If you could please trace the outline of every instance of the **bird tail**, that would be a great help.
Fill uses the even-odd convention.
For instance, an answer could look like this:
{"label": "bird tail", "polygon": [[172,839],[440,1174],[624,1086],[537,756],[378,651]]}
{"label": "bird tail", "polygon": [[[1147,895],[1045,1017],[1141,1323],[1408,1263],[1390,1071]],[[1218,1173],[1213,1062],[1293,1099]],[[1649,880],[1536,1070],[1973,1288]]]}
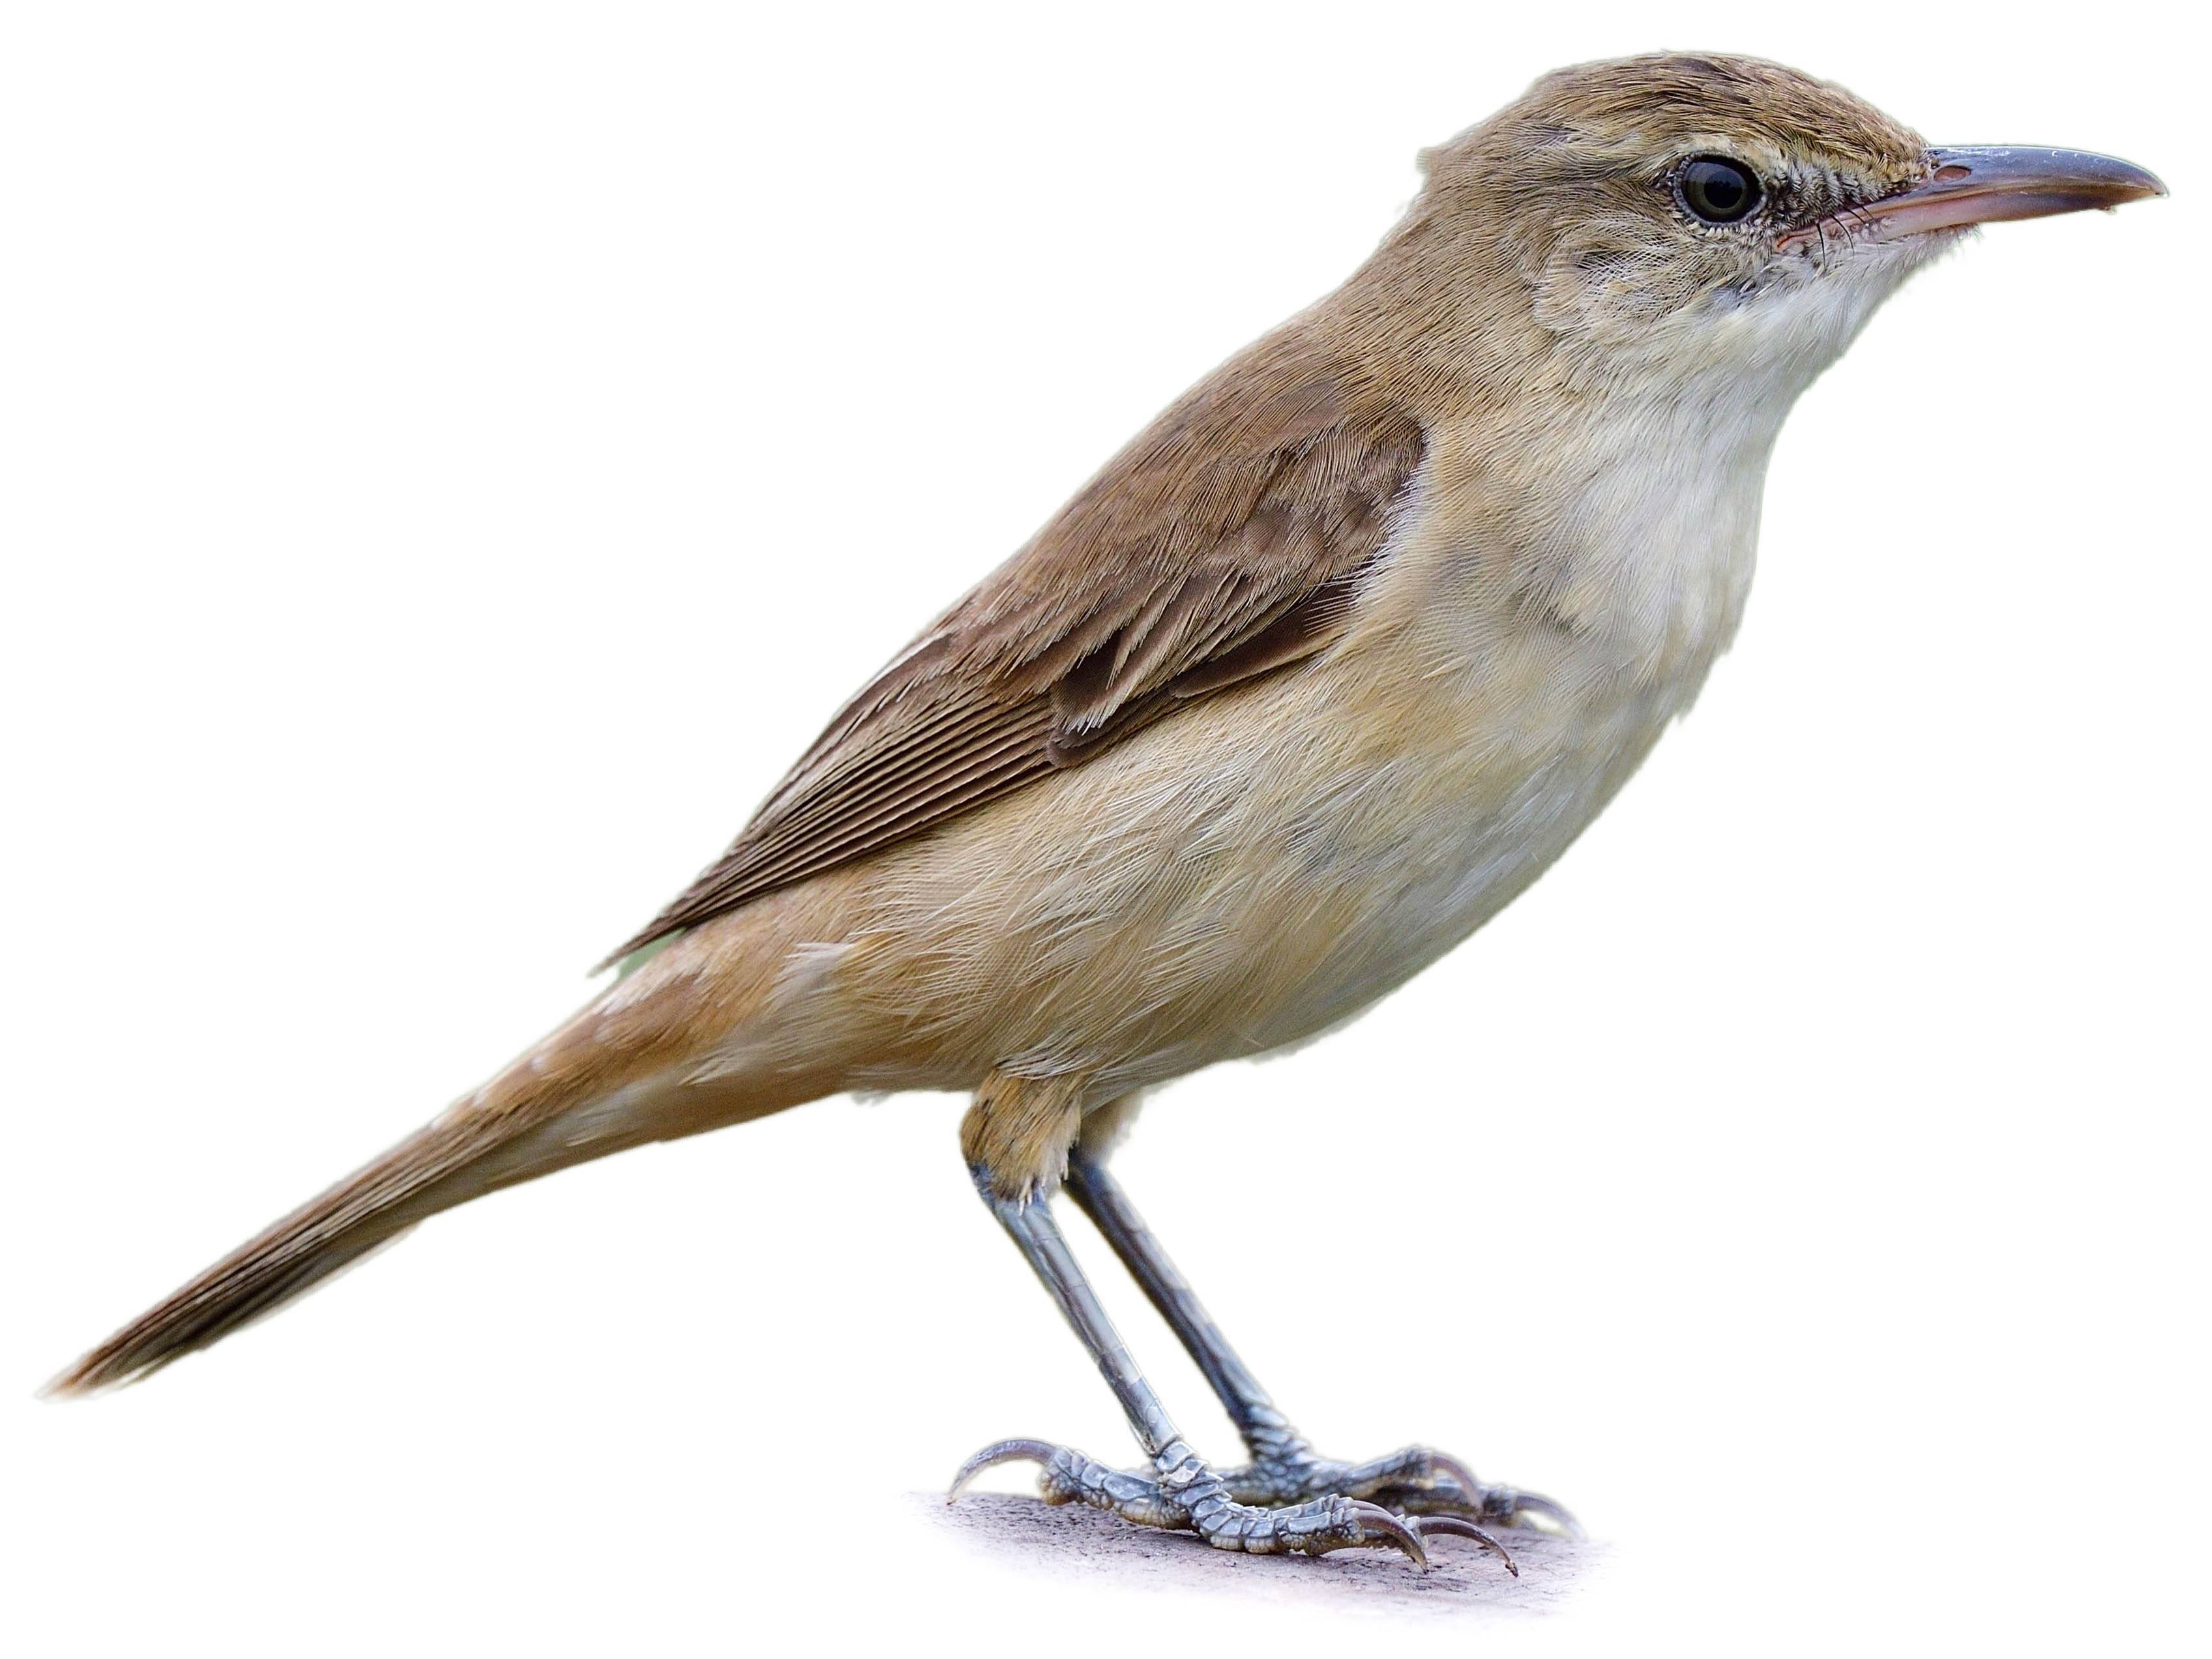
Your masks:
{"label": "bird tail", "polygon": [[486,1190],[484,1155],[498,1138],[499,1120],[474,1114],[432,1123],[258,1235],[95,1347],[49,1383],[44,1392],[57,1398],[82,1395],[137,1379],[280,1307],[431,1215]]}
{"label": "bird tail", "polygon": [[794,1073],[775,1078],[702,1070],[681,1036],[685,1006],[681,981],[656,995],[608,995],[473,1095],[225,1257],[88,1352],[46,1386],[49,1397],[80,1396],[136,1380],[282,1306],[431,1215],[489,1192],[650,1140],[676,1138],[768,1114],[829,1091]]}

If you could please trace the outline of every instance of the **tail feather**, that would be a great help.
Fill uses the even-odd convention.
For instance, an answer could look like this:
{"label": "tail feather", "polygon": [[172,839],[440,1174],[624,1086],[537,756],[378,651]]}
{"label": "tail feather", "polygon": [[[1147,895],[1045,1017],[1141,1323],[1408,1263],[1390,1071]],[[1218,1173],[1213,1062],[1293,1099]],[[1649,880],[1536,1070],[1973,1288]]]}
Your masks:
{"label": "tail feather", "polygon": [[771,934],[739,951],[724,932],[720,953],[667,951],[605,991],[557,1030],[421,1130],[252,1239],[103,1342],[46,1386],[49,1396],[80,1396],[136,1380],[282,1306],[432,1215],[483,1194],[647,1142],[684,1137],[787,1109],[844,1086],[836,1064],[792,1065],[787,1048],[765,1045],[757,1064],[731,1060],[730,1041],[771,995],[788,993],[788,942]]}
{"label": "tail feather", "polygon": [[495,1113],[469,1113],[434,1122],[267,1229],[112,1336],[48,1383],[44,1392],[57,1398],[82,1395],[138,1379],[190,1352],[205,1346],[298,1296],[381,1245],[394,1240],[423,1218],[484,1191],[493,1182],[471,1172],[488,1152],[511,1136],[512,1124]]}

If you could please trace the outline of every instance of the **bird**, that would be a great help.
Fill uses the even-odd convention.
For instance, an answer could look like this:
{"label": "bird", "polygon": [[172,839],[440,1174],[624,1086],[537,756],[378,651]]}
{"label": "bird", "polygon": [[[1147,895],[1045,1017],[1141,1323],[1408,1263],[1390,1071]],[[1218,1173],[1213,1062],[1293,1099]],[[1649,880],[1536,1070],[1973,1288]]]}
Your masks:
{"label": "bird", "polygon": [[[1418,196],[1344,284],[1220,365],[1133,438],[1021,549],[941,614],[836,714],[721,857],[604,963],[615,972],[575,1016],[381,1156],[262,1232],[77,1360],[48,1387],[65,1397],[133,1381],[272,1310],[439,1211],[575,1164],[849,1092],[957,1091],[969,1096],[958,1146],[981,1199],[1052,1296],[1121,1407],[1142,1456],[1127,1470],[1046,1439],[1005,1439],[968,1459],[953,1489],[997,1463],[1034,1462],[1042,1496],[1255,1554],[1393,1549],[1422,1567],[1437,1538],[1462,1537],[1513,1564],[1498,1532],[1577,1530],[1566,1507],[1423,1445],[1352,1462],[1318,1452],[1240,1360],[1111,1173],[1111,1153],[1151,1092],[1200,1067],[1286,1049],[1349,1021],[1471,935],[1561,857],[1691,704],[1736,631],[1752,578],[1766,465],[1788,411],[1903,282],[1985,223],[2112,207],[2166,192],[2154,174],[2108,156],[2043,147],[1939,147],[1838,86],[1755,58],[1666,52],[1565,68],[1421,158]],[[1179,1431],[1067,1249],[1054,1209],[1063,1195],[1089,1217],[1198,1364],[1245,1445],[1235,1468],[1203,1458]]]}

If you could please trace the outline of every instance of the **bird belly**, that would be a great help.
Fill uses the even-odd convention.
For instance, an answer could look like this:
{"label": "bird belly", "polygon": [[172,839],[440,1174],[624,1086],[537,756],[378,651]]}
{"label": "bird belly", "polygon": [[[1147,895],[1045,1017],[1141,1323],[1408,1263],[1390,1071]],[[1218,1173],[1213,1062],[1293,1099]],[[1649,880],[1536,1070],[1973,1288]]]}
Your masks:
{"label": "bird belly", "polygon": [[989,1071],[1090,1077],[1101,1100],[1217,1062],[1291,1045],[1350,1018],[1434,961],[1486,921],[1553,861],[1635,769],[1674,711],[1667,699],[1560,690],[1579,679],[1537,663],[1517,689],[1498,679],[1419,685],[1372,659],[1351,666],[1322,664],[1190,708],[1113,751],[821,886],[798,906],[820,918],[798,950],[833,963],[795,1016],[815,1048],[836,1030],[848,1089],[971,1088]]}
{"label": "bird belly", "polygon": [[[1237,1030],[1235,1054],[1255,1054],[1292,1045],[1354,1018],[1467,939],[1549,868],[1631,775],[1663,730],[1668,716],[1644,699],[1605,712],[1578,698],[1567,708],[1532,698],[1509,737],[1427,763],[1420,784],[1364,811],[1332,814],[1327,834],[1300,838],[1325,847],[1287,865],[1277,878],[1313,896],[1317,935],[1306,944],[1310,966]],[[1387,774],[1374,787],[1391,793]]]}

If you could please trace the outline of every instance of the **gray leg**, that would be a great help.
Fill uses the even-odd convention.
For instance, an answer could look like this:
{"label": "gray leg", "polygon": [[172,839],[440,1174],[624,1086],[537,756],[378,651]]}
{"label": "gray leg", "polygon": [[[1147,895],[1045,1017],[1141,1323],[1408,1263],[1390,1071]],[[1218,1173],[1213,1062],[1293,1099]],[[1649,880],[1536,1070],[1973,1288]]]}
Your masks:
{"label": "gray leg", "polygon": [[1241,1360],[1159,1245],[1095,1151],[1079,1146],[1072,1155],[1065,1187],[1100,1231],[1197,1363],[1240,1433],[1251,1460],[1248,1467],[1222,1472],[1219,1479],[1229,1497],[1247,1504],[1278,1504],[1327,1493],[1371,1499],[1401,1513],[1469,1516],[1499,1525],[1546,1524],[1574,1535],[1580,1529],[1565,1509],[1541,1495],[1479,1482],[1463,1463],[1418,1445],[1360,1465],[1321,1458],[1278,1408]]}
{"label": "gray leg", "polygon": [[[1080,1501],[1141,1525],[1195,1532],[1215,1547],[1257,1553],[1287,1552],[1314,1555],[1353,1546],[1395,1547],[1425,1566],[1421,1532],[1376,1504],[1332,1492],[1286,1506],[1241,1503],[1183,1440],[1133,1359],[1067,1249],[1043,1195],[1008,1197],[998,1193],[987,1170],[975,1171],[981,1194],[1059,1305],[1118,1399],[1150,1463],[1150,1474],[1120,1473],[1077,1451],[1036,1440],[1008,1440],[986,1448],[969,1459],[954,1480],[953,1496],[982,1468],[1020,1459],[1042,1463],[1041,1490],[1049,1503]],[[1482,1537],[1470,1523],[1430,1521],[1425,1530]]]}

